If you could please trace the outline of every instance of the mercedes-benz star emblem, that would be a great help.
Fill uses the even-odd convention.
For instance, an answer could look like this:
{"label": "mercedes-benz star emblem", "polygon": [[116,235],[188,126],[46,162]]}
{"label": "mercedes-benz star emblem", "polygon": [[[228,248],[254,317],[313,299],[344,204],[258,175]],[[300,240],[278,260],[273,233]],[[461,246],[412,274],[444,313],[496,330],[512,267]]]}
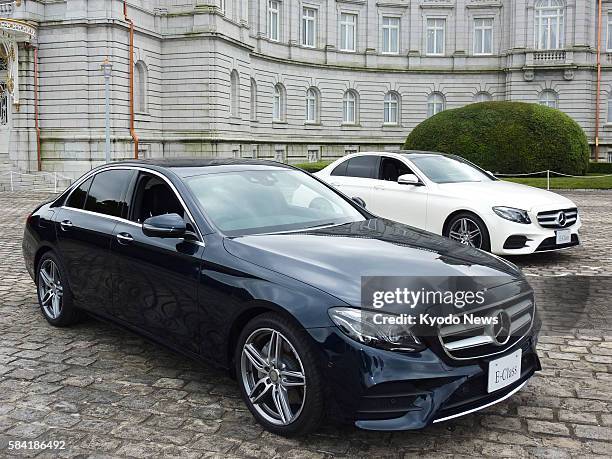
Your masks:
{"label": "mercedes-benz star emblem", "polygon": [[558,225],[562,227],[565,226],[567,220],[566,217],[565,213],[562,211],[560,211],[557,216],[557,218],[556,220]]}
{"label": "mercedes-benz star emblem", "polygon": [[489,325],[486,332],[490,337],[495,345],[500,346],[507,344],[511,337],[511,319],[508,313],[504,310],[499,310],[492,313],[490,317],[497,318],[496,322]]}

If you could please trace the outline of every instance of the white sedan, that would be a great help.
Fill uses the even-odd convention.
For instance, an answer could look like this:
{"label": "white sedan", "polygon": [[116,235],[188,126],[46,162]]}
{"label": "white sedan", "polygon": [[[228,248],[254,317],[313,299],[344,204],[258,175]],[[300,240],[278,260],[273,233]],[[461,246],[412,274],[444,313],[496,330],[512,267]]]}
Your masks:
{"label": "white sedan", "polygon": [[446,236],[461,243],[498,254],[517,255],[569,248],[580,244],[578,231],[581,225],[577,207],[572,201],[555,193],[523,185],[498,180],[490,173],[457,156],[426,152],[401,151],[397,152],[364,152],[345,156],[315,174],[350,197],[362,199],[370,211],[376,215]]}

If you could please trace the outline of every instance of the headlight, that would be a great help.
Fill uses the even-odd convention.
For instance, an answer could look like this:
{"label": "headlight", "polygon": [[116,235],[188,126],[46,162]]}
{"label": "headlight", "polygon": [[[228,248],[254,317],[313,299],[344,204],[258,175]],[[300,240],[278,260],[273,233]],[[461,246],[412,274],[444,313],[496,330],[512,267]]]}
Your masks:
{"label": "headlight", "polygon": [[519,209],[508,207],[502,207],[493,207],[493,211],[499,216],[504,219],[519,223],[526,224],[532,223],[527,212],[527,211]]}
{"label": "headlight", "polygon": [[404,316],[339,307],[330,309],[329,314],[332,320],[340,329],[344,333],[356,341],[368,346],[392,351],[417,352],[426,348],[411,332],[409,325],[399,323]]}

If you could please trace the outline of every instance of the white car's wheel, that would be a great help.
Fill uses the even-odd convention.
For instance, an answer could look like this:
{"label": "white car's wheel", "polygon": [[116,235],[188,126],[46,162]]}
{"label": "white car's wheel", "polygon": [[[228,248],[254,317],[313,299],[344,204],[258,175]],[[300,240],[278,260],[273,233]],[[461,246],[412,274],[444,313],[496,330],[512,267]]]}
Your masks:
{"label": "white car's wheel", "polygon": [[444,236],[445,236],[462,244],[487,251],[491,251],[490,237],[485,223],[476,215],[470,212],[462,212],[455,215],[449,220],[445,226]]}

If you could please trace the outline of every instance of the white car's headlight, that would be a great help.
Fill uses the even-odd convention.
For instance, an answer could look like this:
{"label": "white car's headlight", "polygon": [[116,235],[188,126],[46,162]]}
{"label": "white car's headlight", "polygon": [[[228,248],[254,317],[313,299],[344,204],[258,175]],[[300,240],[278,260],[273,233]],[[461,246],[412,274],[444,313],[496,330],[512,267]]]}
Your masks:
{"label": "white car's headlight", "polygon": [[391,351],[416,352],[424,350],[425,346],[411,333],[409,325],[399,323],[402,317],[398,315],[354,309],[350,308],[339,307],[328,310],[330,317],[340,330],[354,340],[365,345]]}
{"label": "white car's headlight", "polygon": [[530,224],[531,222],[530,218],[527,211],[520,209],[501,206],[493,207],[493,211],[499,216],[507,220],[519,223],[526,224]]}

